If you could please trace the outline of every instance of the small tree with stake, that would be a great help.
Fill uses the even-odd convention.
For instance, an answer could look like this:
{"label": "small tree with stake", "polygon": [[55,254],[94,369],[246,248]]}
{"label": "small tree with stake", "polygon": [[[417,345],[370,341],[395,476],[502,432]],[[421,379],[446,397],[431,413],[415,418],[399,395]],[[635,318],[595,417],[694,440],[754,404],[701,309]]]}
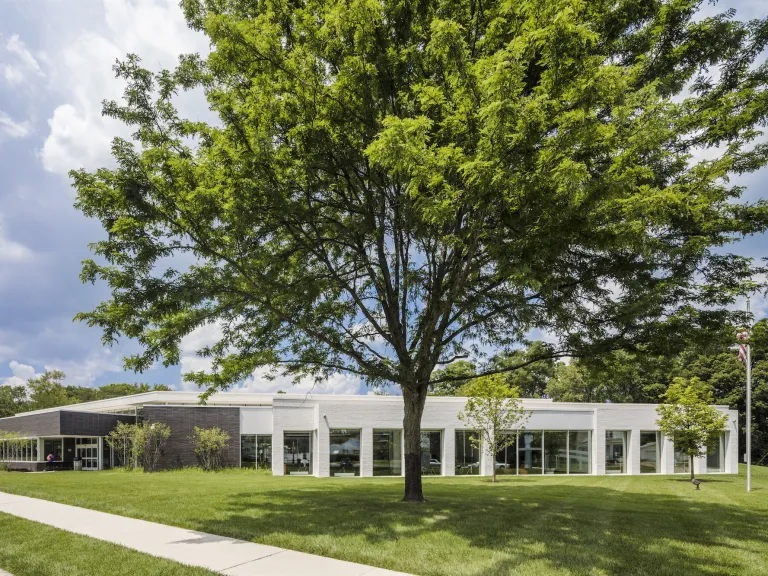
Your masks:
{"label": "small tree with stake", "polygon": [[[525,423],[529,415],[521,406],[516,389],[508,387],[502,375],[497,374],[471,380],[459,390],[459,394],[468,396],[464,410],[459,414],[459,419],[476,432],[470,439],[473,446],[479,450],[485,449],[487,455],[493,459],[496,453],[515,443],[515,435],[510,433]],[[496,465],[493,461],[492,482],[496,482]]]}
{"label": "small tree with stake", "polygon": [[713,393],[711,387],[695,376],[689,380],[682,378],[675,378],[672,384],[662,396],[665,402],[656,409],[660,417],[657,423],[662,433],[673,438],[677,448],[687,454],[690,460],[691,481],[694,481],[694,458],[706,455],[707,447],[713,446],[724,429],[728,417],[710,405],[713,401]]}

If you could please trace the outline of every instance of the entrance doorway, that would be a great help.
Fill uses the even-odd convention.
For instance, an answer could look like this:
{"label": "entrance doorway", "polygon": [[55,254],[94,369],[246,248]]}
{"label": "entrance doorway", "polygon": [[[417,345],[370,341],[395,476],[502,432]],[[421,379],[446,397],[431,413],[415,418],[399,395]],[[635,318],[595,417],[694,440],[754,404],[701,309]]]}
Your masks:
{"label": "entrance doorway", "polygon": [[76,451],[75,456],[80,458],[82,460],[83,470],[98,470],[98,438],[76,438]]}

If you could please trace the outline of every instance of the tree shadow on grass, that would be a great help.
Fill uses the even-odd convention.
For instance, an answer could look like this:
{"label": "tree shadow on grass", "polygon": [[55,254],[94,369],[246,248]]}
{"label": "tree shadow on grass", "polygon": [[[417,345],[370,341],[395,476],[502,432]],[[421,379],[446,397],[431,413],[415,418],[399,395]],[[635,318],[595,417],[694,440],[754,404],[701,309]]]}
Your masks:
{"label": "tree shadow on grass", "polygon": [[[567,484],[540,486],[533,483],[512,483],[493,488],[435,483],[428,487],[429,502],[423,505],[400,503],[400,486],[362,482],[335,487],[327,484],[231,495],[224,519],[200,520],[201,530],[424,575],[489,576],[512,574],[593,574],[640,575],[729,574],[764,573],[768,566],[750,564],[768,542],[765,515],[737,506],[666,494],[631,493],[604,487]],[[735,541],[746,547],[740,551],[732,546]]]}

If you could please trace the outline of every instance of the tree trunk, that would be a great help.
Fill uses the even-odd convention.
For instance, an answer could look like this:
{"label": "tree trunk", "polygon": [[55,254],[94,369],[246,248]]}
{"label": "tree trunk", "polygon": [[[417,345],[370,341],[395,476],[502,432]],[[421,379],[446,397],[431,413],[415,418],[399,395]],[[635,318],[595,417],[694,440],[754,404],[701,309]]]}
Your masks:
{"label": "tree trunk", "polygon": [[426,398],[426,387],[417,391],[405,386],[403,388],[404,410],[404,419],[403,423],[404,435],[405,463],[405,492],[403,501],[410,502],[424,502],[422,487],[421,444],[420,425]]}
{"label": "tree trunk", "polygon": [[695,480],[694,479],[694,457],[692,456],[690,456],[690,467],[691,481]]}

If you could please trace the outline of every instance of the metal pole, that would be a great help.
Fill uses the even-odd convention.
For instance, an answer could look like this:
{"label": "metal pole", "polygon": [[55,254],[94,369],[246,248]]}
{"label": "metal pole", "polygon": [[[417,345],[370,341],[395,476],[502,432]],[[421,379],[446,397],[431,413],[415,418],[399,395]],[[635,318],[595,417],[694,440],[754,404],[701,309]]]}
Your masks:
{"label": "metal pole", "polygon": [[[749,343],[749,339],[747,339],[746,350],[746,376],[747,380],[746,385],[746,432],[747,484],[746,488],[747,492],[751,492],[751,426],[752,422],[751,413],[751,347]],[[751,319],[750,298],[747,296],[747,316],[749,324],[748,333],[748,337],[751,331]]]}

